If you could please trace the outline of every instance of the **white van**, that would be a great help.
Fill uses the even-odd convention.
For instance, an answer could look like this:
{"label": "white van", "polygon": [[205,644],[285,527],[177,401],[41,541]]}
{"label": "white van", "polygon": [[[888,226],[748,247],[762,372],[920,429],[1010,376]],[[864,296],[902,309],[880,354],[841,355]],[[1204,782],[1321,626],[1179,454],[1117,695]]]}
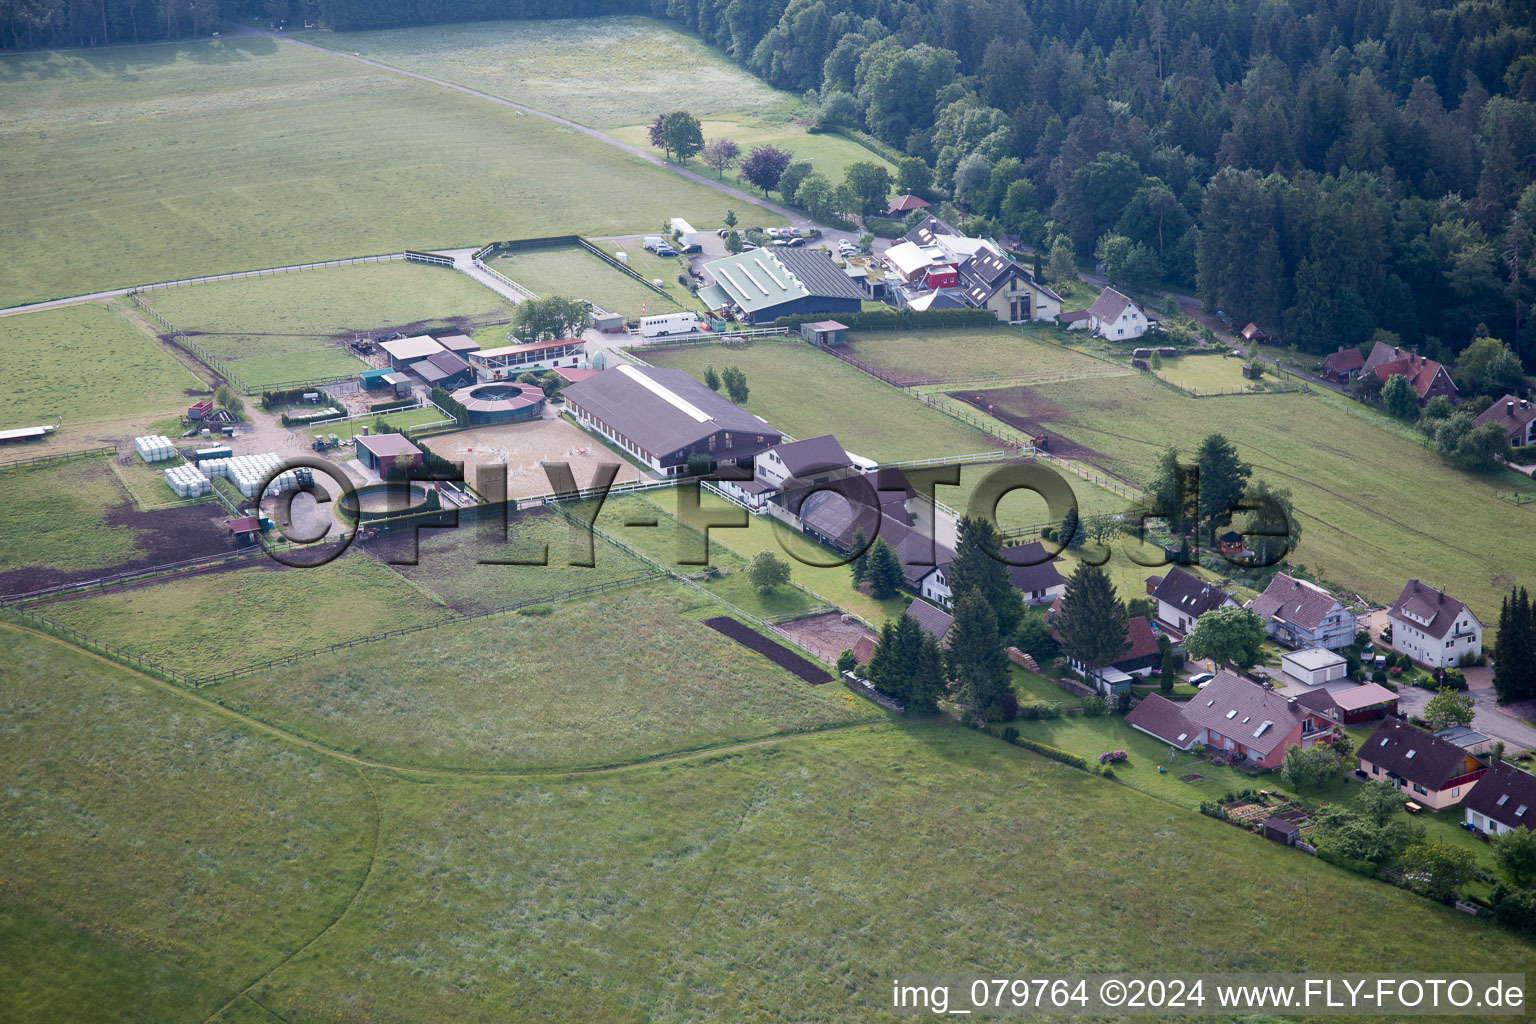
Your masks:
{"label": "white van", "polygon": [[699,327],[699,318],[696,312],[683,312],[640,318],[640,329],[642,336],[648,338],[662,337],[674,334],[684,334],[696,332]]}

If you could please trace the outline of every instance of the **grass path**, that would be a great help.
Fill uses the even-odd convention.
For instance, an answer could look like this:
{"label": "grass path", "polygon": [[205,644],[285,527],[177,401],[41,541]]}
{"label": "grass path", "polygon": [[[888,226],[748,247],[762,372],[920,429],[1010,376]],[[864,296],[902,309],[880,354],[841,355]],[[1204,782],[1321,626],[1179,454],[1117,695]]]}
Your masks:
{"label": "grass path", "polygon": [[46,640],[81,655],[128,673],[148,684],[268,735],[359,768],[382,770],[419,778],[496,779],[527,778],[553,778],[600,774],[707,756],[715,756],[777,743],[796,737],[843,730],[868,728],[888,724],[886,720],[840,723],[793,732],[672,751],[627,761],[567,768],[531,769],[474,769],[403,765],[357,756],[230,708],[221,703],[84,648],[77,647],[47,632],[8,622],[0,622],[0,630]]}

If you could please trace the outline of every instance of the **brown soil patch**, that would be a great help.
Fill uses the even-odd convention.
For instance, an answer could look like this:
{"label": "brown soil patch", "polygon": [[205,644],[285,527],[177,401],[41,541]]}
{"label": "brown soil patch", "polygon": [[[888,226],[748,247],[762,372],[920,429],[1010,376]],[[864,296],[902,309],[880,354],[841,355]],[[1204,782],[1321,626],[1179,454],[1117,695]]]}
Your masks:
{"label": "brown soil patch", "polygon": [[858,621],[844,622],[842,614],[835,612],[780,624],[775,628],[829,663],[835,663],[841,651],[853,649],[860,638],[875,635]]}
{"label": "brown soil patch", "polygon": [[1034,437],[1044,435],[1050,439],[1046,450],[1056,456],[1076,460],[1095,461],[1101,454],[1091,448],[1067,439],[1048,427],[1046,422],[1059,422],[1070,417],[1069,412],[1040,396],[1033,387],[1017,387],[997,390],[978,391],[970,390],[948,392],[948,396],[971,406]]}

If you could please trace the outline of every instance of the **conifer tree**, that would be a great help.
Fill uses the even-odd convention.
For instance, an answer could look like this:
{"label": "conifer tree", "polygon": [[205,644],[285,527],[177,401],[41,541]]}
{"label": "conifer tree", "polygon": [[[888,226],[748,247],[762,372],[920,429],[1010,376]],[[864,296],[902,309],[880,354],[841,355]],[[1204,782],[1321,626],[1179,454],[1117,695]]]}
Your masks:
{"label": "conifer tree", "polygon": [[978,590],[970,589],[960,596],[955,605],[954,623],[949,635],[949,661],[950,673],[959,686],[958,700],[978,719],[995,718],[1000,711],[1004,694],[1009,690],[1009,663],[992,609]]}
{"label": "conifer tree", "polygon": [[1120,658],[1127,648],[1126,612],[1108,576],[1098,567],[1081,564],[1068,580],[1057,625],[1064,653],[1087,667],[1089,675]]}
{"label": "conifer tree", "polygon": [[955,557],[949,572],[949,584],[956,601],[965,590],[976,589],[980,592],[994,611],[1000,632],[1005,636],[1011,635],[1023,616],[1024,608],[1022,597],[1012,584],[1007,565],[998,556],[1001,540],[993,524],[985,518],[962,517],[958,525],[959,538]]}
{"label": "conifer tree", "polygon": [[880,601],[897,596],[904,580],[902,568],[896,554],[884,538],[876,540],[869,553],[864,571],[865,581],[871,585],[871,595]]}
{"label": "conifer tree", "polygon": [[947,682],[945,677],[943,653],[933,635],[924,632],[919,650],[906,707],[907,714],[923,715],[934,714],[938,709],[938,701],[945,693]]}
{"label": "conifer tree", "polygon": [[866,581],[869,547],[867,539],[861,526],[856,526],[850,542],[849,551],[853,553],[853,557],[850,563],[850,568],[853,586],[857,587]]}

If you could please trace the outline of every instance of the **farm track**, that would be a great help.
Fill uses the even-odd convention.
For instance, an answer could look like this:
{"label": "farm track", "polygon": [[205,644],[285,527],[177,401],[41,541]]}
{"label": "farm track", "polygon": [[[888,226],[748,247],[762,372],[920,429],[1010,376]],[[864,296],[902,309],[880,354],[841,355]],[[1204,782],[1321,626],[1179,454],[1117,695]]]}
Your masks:
{"label": "farm track", "polygon": [[748,739],[677,750],[630,761],[565,768],[527,769],[471,769],[397,764],[353,755],[324,743],[285,729],[91,651],[73,645],[49,633],[8,622],[0,622],[0,630],[40,638],[125,672],[150,685],[267,735],[359,768],[381,770],[416,778],[447,778],[463,780],[493,780],[576,777],[631,770],[658,764],[724,755],[817,734],[889,725],[883,720],[841,723],[795,732],[779,733]]}

